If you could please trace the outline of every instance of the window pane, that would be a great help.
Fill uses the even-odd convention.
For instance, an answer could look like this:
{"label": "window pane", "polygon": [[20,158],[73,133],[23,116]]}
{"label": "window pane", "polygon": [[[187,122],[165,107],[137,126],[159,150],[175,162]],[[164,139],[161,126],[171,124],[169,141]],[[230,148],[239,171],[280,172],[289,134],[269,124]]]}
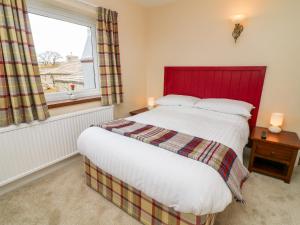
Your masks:
{"label": "window pane", "polygon": [[80,25],[34,14],[29,14],[33,37],[35,45],[35,49],[37,54],[39,65],[42,82],[45,93],[51,93],[64,92],[70,90],[70,84],[75,84],[75,90],[92,89],[96,88],[95,81],[95,75],[93,61],[93,57],[91,31],[90,27]]}

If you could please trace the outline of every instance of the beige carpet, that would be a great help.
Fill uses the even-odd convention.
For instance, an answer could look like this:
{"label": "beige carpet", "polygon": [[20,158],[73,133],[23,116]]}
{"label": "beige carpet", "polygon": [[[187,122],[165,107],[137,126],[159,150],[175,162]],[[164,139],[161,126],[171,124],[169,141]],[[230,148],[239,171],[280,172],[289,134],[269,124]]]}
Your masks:
{"label": "beige carpet", "polygon": [[[87,187],[84,181],[83,167],[80,158],[62,169],[44,177],[32,183],[0,197],[0,224],[5,225],[103,225],[138,225],[139,223],[115,206]],[[300,169],[299,165],[294,174],[291,184],[286,184],[279,180],[253,173],[245,184],[243,191],[247,204],[243,205],[235,203],[231,204],[225,211],[217,216],[217,225],[300,225]]]}

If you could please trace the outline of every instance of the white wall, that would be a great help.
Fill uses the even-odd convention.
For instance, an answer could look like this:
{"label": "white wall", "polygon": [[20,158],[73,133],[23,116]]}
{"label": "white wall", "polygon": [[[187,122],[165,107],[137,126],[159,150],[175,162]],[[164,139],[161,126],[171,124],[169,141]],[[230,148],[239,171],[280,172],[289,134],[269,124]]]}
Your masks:
{"label": "white wall", "polygon": [[[300,74],[298,66],[300,62],[300,0],[211,0],[207,1],[201,0],[179,0],[173,3],[160,7],[151,8],[148,12],[147,55],[147,64],[146,68],[147,78],[147,95],[157,97],[162,95],[163,87],[163,66],[213,66],[264,65],[268,66],[258,121],[258,125],[268,126],[271,112],[283,112],[286,117],[284,128],[289,130],[296,131],[300,136]],[[230,20],[231,15],[243,13],[249,17],[245,24],[245,29],[236,45],[231,35],[233,25]]]}

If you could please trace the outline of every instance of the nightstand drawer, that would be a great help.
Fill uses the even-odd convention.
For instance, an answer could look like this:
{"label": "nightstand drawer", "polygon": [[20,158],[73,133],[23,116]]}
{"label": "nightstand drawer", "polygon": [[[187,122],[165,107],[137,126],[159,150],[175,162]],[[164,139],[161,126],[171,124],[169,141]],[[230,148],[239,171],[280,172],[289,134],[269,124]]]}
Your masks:
{"label": "nightstand drawer", "polygon": [[290,160],[292,156],[292,152],[287,148],[281,146],[275,145],[268,143],[264,143],[258,142],[256,148],[255,153],[260,155],[276,159],[280,160],[289,161],[291,161]]}

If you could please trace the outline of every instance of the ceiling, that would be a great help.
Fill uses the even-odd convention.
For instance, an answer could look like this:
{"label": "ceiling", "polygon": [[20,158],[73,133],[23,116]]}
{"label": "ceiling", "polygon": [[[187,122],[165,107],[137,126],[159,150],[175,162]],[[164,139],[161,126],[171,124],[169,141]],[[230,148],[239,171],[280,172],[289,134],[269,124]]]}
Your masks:
{"label": "ceiling", "polygon": [[167,3],[177,1],[175,0],[133,0],[143,5],[148,7],[162,5]]}

